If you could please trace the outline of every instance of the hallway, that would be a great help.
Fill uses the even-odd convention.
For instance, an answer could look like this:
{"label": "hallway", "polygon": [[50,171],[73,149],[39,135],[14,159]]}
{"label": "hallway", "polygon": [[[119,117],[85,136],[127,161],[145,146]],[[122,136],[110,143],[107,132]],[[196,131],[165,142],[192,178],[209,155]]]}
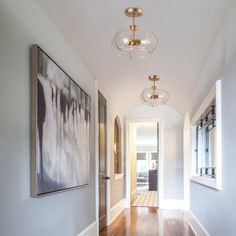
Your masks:
{"label": "hallway", "polygon": [[102,231],[100,232],[100,236],[157,236],[155,235],[164,236],[193,236],[195,235],[185,219],[184,220],[182,211],[176,210],[160,210],[156,208],[136,207],[132,207],[129,209],[125,209],[113,223]]}
{"label": "hallway", "polygon": [[236,0],[173,1],[155,0],[144,1],[108,0],[103,1],[31,0],[0,0],[0,63],[1,79],[0,94],[0,236],[175,236],[235,236],[236,160],[236,111],[234,102],[236,98]]}

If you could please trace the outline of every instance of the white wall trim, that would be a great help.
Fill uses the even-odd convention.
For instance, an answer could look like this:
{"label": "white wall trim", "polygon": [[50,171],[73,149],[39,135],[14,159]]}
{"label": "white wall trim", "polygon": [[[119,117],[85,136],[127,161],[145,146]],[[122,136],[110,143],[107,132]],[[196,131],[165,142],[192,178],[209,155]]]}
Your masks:
{"label": "white wall trim", "polygon": [[183,182],[184,188],[184,197],[183,210],[187,210],[186,211],[190,210],[190,169],[190,164],[191,158],[190,160],[191,154],[191,131],[190,116],[188,112],[185,115],[184,120],[183,139],[183,153],[184,157],[183,158],[184,178],[184,184]]}
{"label": "white wall trim", "polygon": [[201,223],[194,214],[190,211],[186,211],[185,210],[184,215],[193,231],[196,236],[210,236],[210,235],[203,225]]}
{"label": "white wall trim", "polygon": [[198,176],[192,176],[191,179],[192,182],[195,182],[202,185],[215,189],[217,189],[217,183],[216,179],[208,178],[210,177]]}
{"label": "white wall trim", "polygon": [[98,82],[95,78],[95,189],[96,197],[95,195],[96,213],[96,223],[97,221],[96,228],[97,228],[96,233],[97,236],[99,235],[99,177],[98,179],[99,173],[99,145],[98,141],[99,139],[98,134],[99,136],[98,127]]}
{"label": "white wall trim", "polygon": [[110,224],[117,218],[120,213],[124,210],[125,206],[125,199],[122,199],[121,201],[116,204],[116,205],[111,208],[110,213],[110,217],[111,215],[110,219],[111,219],[109,223]]}
{"label": "white wall trim", "polygon": [[155,122],[159,124],[159,150],[160,156],[158,170],[158,177],[157,175],[158,181],[158,194],[159,206],[162,202],[163,198],[163,129],[162,124],[160,119],[156,118],[146,118],[134,119],[126,118],[125,128],[126,134],[126,142],[125,153],[126,161],[125,186],[126,193],[125,202],[125,206],[126,208],[130,208],[131,196],[131,175],[130,177],[131,173],[130,169],[131,167],[130,148],[129,150],[130,142],[130,136],[129,127],[131,123],[148,122]]}
{"label": "white wall trim", "polygon": [[[95,146],[96,148],[96,177],[96,218],[98,223],[97,224],[97,235],[99,235],[99,177],[98,179],[99,173],[99,134],[98,113],[98,91],[100,91],[105,98],[107,103],[106,105],[107,111],[106,118],[107,122],[107,126],[106,135],[107,136],[106,143],[106,150],[107,154],[106,163],[106,168],[107,176],[111,177],[110,160],[110,141],[111,139],[109,129],[110,131],[110,109],[109,96],[104,88],[102,84],[95,79],[95,93],[96,97],[95,102],[96,102],[95,109],[95,120],[96,124],[95,126],[96,131],[95,135],[97,136]],[[111,184],[109,179],[107,182],[106,188],[107,186],[106,193],[106,213],[107,219],[106,217],[107,225],[108,225],[110,221],[110,194],[110,186]]]}
{"label": "white wall trim", "polygon": [[[110,116],[110,108],[109,97],[105,96],[105,97],[107,101],[107,113],[106,117],[107,121],[107,128],[106,133],[107,137],[106,141],[107,147],[106,145],[107,150],[106,167],[107,176],[110,177],[111,177],[111,166],[110,162],[111,158],[111,141],[112,139],[110,129],[111,129]],[[106,205],[107,207],[106,211],[107,217],[106,221],[109,222],[110,222],[111,217],[110,215],[110,211],[111,193],[111,180],[108,180],[107,183],[106,201]],[[107,224],[108,226],[108,223]]]}
{"label": "white wall trim", "polygon": [[159,208],[162,209],[178,209],[182,210],[183,208],[183,200],[173,199],[162,199],[162,200],[159,205]]}
{"label": "white wall trim", "polygon": [[87,227],[80,233],[76,236],[92,236],[97,235],[97,223],[96,221],[94,222]]}
{"label": "white wall trim", "polygon": [[216,133],[216,153],[215,159],[216,165],[215,163],[216,171],[216,179],[212,180],[212,179],[200,176],[195,174],[195,167],[192,171],[191,169],[192,174],[191,181],[213,188],[217,190],[222,190],[222,127],[221,96],[221,80],[217,80],[215,84],[193,117],[191,121],[192,126],[195,126],[197,122],[200,118],[203,113],[210,104],[215,97],[216,101]]}

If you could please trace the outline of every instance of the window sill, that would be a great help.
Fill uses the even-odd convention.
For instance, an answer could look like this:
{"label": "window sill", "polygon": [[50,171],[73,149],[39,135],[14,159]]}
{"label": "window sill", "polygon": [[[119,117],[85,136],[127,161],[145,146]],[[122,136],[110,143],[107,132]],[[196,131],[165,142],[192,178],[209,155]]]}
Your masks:
{"label": "window sill", "polygon": [[193,182],[195,182],[208,187],[218,190],[222,190],[221,189],[217,184],[217,180],[215,179],[205,177],[197,176],[192,176],[190,180]]}
{"label": "window sill", "polygon": [[124,173],[120,173],[118,174],[114,174],[114,180],[116,180],[123,179]]}

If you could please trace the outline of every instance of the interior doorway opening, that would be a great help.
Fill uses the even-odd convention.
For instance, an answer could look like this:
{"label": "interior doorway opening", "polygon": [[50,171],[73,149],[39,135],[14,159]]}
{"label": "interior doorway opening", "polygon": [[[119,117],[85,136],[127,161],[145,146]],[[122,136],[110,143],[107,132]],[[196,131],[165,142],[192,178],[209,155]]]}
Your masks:
{"label": "interior doorway opening", "polygon": [[136,207],[159,207],[158,179],[158,175],[159,157],[160,153],[159,148],[159,123],[155,121],[149,121],[151,122],[144,121],[146,122],[133,122],[129,124],[129,139],[128,146],[129,144],[130,167],[130,201],[131,206]]}

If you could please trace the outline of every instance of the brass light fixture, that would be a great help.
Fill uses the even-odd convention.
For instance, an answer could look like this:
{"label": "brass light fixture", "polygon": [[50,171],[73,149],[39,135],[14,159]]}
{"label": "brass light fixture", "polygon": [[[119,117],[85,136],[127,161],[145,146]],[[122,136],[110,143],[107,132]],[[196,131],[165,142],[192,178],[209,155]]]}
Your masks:
{"label": "brass light fixture", "polygon": [[138,25],[136,25],[135,20],[137,17],[141,17],[143,14],[143,10],[139,8],[135,8],[131,7],[125,10],[125,15],[132,18],[132,24],[131,24],[129,29],[127,29],[121,30],[116,33],[115,38],[113,43],[118,55],[126,57],[129,57],[130,59],[135,58],[143,58],[147,56],[153,52],[158,46],[158,41],[156,35],[152,32],[147,30],[141,29],[140,30]]}
{"label": "brass light fixture", "polygon": [[142,99],[144,103],[145,104],[149,106],[157,106],[163,104],[165,104],[168,100],[169,96],[168,92],[162,89],[158,89],[156,83],[156,82],[160,80],[160,77],[156,75],[151,75],[147,78],[153,83],[151,87],[152,88],[147,88],[143,90],[142,95]]}

